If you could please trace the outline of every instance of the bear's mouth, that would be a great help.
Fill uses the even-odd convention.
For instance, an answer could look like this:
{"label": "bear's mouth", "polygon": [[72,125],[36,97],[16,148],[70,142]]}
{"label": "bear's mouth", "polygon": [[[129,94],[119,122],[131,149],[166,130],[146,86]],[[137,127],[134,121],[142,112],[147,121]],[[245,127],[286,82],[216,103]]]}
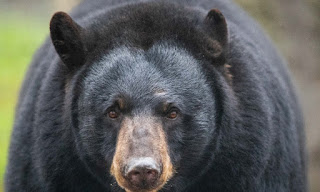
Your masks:
{"label": "bear's mouth", "polygon": [[165,134],[161,125],[154,118],[148,117],[134,117],[132,118],[125,118],[119,131],[116,148],[110,172],[115,178],[119,186],[126,190],[126,192],[158,192],[164,185],[173,175],[173,168],[168,151],[168,146],[166,140]]}

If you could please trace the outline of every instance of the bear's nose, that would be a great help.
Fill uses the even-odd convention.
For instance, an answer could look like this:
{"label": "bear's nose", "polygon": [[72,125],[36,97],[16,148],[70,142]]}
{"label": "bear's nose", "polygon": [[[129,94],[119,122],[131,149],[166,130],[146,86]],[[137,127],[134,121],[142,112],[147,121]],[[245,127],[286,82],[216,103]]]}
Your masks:
{"label": "bear's nose", "polygon": [[127,166],[127,170],[125,176],[126,179],[134,186],[140,189],[150,189],[154,187],[156,185],[159,178],[160,172],[160,167],[158,163],[152,158],[148,157],[144,158],[135,158],[130,160]]}

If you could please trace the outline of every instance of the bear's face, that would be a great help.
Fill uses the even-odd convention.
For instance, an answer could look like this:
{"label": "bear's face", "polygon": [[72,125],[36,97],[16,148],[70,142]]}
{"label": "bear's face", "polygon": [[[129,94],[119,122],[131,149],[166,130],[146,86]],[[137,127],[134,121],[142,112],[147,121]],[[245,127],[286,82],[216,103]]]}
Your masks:
{"label": "bear's face", "polygon": [[77,102],[78,120],[77,138],[80,147],[85,153],[85,158],[99,167],[101,175],[111,173],[116,179],[119,185],[129,191],[158,191],[170,178],[195,176],[199,174],[194,172],[194,168],[200,165],[205,158],[203,152],[209,144],[214,130],[214,108],[215,102],[205,76],[202,72],[198,61],[191,56],[187,51],[177,46],[166,43],[160,43],[145,51],[123,46],[113,50],[93,63],[85,73],[84,77],[80,84],[81,89],[79,98]]}
{"label": "bear's face", "polygon": [[[170,5],[146,3],[146,4],[128,6],[112,13],[112,18],[99,20],[83,28],[72,20],[66,13],[59,12],[54,15],[50,24],[52,42],[67,70],[66,95],[66,108],[71,125],[78,153],[90,172],[103,184],[115,186],[114,191],[119,191],[119,186],[129,192],[182,191],[208,170],[214,157],[217,140],[216,122],[220,104],[216,91],[220,84],[215,85],[215,74],[220,80],[224,69],[227,40],[227,26],[224,18],[218,10],[212,10],[205,16],[193,10]],[[117,184],[109,178],[115,178]]]}

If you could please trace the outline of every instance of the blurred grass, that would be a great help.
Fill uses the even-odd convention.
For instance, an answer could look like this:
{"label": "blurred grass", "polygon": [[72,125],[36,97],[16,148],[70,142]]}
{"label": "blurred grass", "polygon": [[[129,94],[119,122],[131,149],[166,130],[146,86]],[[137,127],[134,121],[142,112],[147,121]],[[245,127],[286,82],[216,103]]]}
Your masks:
{"label": "blurred grass", "polygon": [[3,179],[7,158],[7,154],[9,145],[9,141],[14,118],[14,110],[20,86],[27,68],[32,58],[33,53],[45,38],[48,33],[48,22],[45,22],[43,18],[22,15],[18,13],[6,12],[0,11],[0,191],[3,191]]}

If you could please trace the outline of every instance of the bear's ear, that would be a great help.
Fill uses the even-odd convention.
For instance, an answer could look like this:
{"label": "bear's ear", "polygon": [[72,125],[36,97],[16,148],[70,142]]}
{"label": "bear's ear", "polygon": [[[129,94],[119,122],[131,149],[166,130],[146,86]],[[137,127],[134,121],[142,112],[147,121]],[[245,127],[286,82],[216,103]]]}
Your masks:
{"label": "bear's ear", "polygon": [[69,15],[63,12],[56,12],[53,16],[50,22],[50,33],[53,44],[58,54],[63,62],[71,71],[84,64],[85,60],[85,48],[83,42],[83,37],[84,30],[75,22],[72,19]]}
{"label": "bear's ear", "polygon": [[225,18],[220,11],[216,9],[211,9],[213,10],[210,10],[206,17],[204,22],[206,29],[207,32],[211,38],[211,39],[208,43],[207,47],[207,51],[211,53],[212,57],[213,57],[218,59],[223,57],[226,55],[224,55],[226,51],[228,42],[228,33],[227,24]]}

